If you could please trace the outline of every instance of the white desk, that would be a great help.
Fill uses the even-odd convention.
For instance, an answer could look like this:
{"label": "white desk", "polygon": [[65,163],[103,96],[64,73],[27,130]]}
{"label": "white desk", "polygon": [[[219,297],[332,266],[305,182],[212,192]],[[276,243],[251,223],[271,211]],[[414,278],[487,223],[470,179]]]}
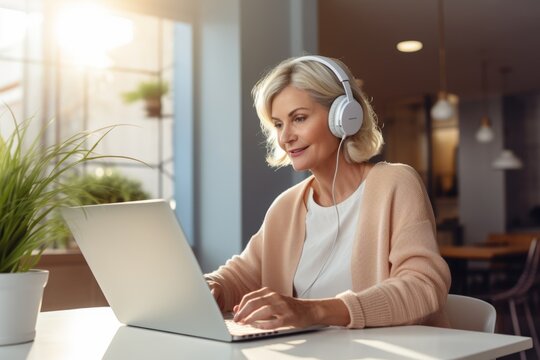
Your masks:
{"label": "white desk", "polygon": [[532,340],[527,337],[522,337],[419,326],[409,326],[355,330],[331,328],[309,333],[233,344],[123,326],[116,319],[110,308],[89,308],[82,309],[40,313],[38,320],[36,340],[30,343],[0,347],[0,359],[18,360],[23,359],[45,359],[49,360],[76,359],[134,359],[254,359],[258,360],[295,359],[415,359],[422,360],[445,359],[490,359],[532,348]]}

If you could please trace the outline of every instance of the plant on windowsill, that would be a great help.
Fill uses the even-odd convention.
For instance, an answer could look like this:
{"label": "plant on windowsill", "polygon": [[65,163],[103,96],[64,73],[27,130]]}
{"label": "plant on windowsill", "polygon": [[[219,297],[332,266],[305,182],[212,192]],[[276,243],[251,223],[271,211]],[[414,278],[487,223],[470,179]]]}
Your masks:
{"label": "plant on windowsill", "polygon": [[168,93],[169,87],[167,83],[162,81],[148,81],[139,83],[136,89],[132,91],[123,93],[122,96],[125,103],[132,103],[141,100],[145,101],[145,108],[148,117],[157,117],[161,116],[162,106],[162,97]]}
{"label": "plant on windowsill", "polygon": [[[144,191],[140,181],[130,178],[116,170],[109,168],[98,168],[97,173],[88,173],[80,175],[76,174],[69,176],[66,180],[66,184],[70,187],[83,190],[85,191],[73,195],[77,197],[70,199],[74,205],[86,205],[112,203],[120,202],[144,200],[149,199],[150,195]],[[58,248],[72,248],[76,246],[73,240],[70,230],[65,225],[63,231],[58,237],[54,245]]]}
{"label": "plant on windowsill", "polygon": [[65,184],[62,177],[83,164],[97,159],[110,158],[128,158],[120,156],[106,156],[95,154],[95,148],[114,127],[108,127],[92,132],[79,132],[61,143],[43,147],[40,141],[47,127],[43,127],[35,137],[30,130],[31,120],[17,122],[13,112],[8,108],[14,129],[6,135],[0,131],[0,345],[20,343],[33,340],[35,333],[35,325],[41,302],[44,287],[48,278],[48,271],[33,269],[46,247],[51,244],[63,227],[61,218],[53,215],[60,207],[71,204],[71,199],[80,195],[84,190]]}

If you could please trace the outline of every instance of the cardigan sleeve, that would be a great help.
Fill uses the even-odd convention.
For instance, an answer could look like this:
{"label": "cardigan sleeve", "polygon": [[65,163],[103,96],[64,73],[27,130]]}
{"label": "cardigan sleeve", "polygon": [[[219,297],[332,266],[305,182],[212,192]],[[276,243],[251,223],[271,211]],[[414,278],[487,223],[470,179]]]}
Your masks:
{"label": "cardigan sleeve", "polygon": [[[368,204],[379,219],[370,218],[378,225],[379,230],[366,229],[369,234],[378,234],[377,241],[380,249],[388,248],[388,276],[375,284],[356,292],[350,290],[337,295],[342,299],[348,308],[351,319],[349,327],[356,328],[410,324],[431,323],[445,324],[444,315],[440,312],[445,303],[450,285],[450,274],[448,266],[439,253],[436,241],[435,223],[430,203],[420,178],[412,168],[402,166],[389,175],[399,178],[399,182],[391,186],[392,181],[384,180],[374,187],[376,204]],[[357,271],[370,271],[370,269],[361,268]],[[379,193],[383,188],[384,194]]]}
{"label": "cardigan sleeve", "polygon": [[261,287],[261,254],[263,234],[263,226],[261,229],[253,236],[244,250],[240,255],[235,255],[215,271],[204,275],[205,279],[214,281],[221,285],[223,289],[224,311],[231,311],[233,307],[239,303],[244,295]]}
{"label": "cardigan sleeve", "polygon": [[277,197],[268,209],[260,229],[250,240],[243,252],[239,255],[233,257],[215,271],[205,275],[205,279],[214,281],[222,285],[223,290],[224,310],[228,311],[240,302],[243,296],[248,293],[259,289],[263,286],[267,286],[284,294],[292,294],[292,280],[301,251],[304,237],[302,222],[305,216],[305,207],[303,203],[304,194],[311,181],[311,177],[285,191]]}

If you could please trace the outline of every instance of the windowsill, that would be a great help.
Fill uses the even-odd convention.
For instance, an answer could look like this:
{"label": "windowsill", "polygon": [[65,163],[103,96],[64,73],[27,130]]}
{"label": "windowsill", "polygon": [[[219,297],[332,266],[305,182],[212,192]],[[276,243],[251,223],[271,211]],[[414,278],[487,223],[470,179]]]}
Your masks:
{"label": "windowsill", "polygon": [[43,254],[36,268],[49,270],[49,279],[44,291],[42,307],[42,311],[47,311],[99,306],[107,306],[108,304],[99,287],[82,254],[79,249],[48,249]]}

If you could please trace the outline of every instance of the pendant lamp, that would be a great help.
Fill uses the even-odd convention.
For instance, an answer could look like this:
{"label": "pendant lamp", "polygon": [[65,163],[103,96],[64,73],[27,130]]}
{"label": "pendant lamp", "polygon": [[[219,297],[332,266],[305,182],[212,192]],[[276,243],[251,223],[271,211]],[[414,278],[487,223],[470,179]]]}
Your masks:
{"label": "pendant lamp", "polygon": [[[492,167],[497,170],[511,170],[522,169],[523,165],[522,161],[514,154],[512,150],[505,148],[501,152],[499,156],[492,162]],[[506,91],[506,75],[510,72],[510,68],[506,67],[501,68],[502,82],[502,97],[504,98]]]}
{"label": "pendant lamp", "polygon": [[522,161],[517,157],[515,155],[512,150],[507,149],[503,149],[498,157],[493,161],[492,166],[494,169],[501,170],[510,170],[521,169],[523,166]]}
{"label": "pendant lamp", "polygon": [[493,140],[495,135],[488,116],[488,111],[487,90],[488,92],[487,83],[487,62],[483,60],[482,64],[481,73],[482,99],[483,103],[483,115],[481,119],[481,123],[479,128],[476,134],[476,140],[481,143],[488,143]]}
{"label": "pendant lamp", "polygon": [[431,117],[435,120],[447,120],[453,117],[455,112],[454,108],[448,100],[446,67],[445,58],[445,45],[444,22],[444,7],[443,0],[439,0],[438,5],[438,24],[439,46],[439,71],[440,89],[437,101],[431,110]]}

